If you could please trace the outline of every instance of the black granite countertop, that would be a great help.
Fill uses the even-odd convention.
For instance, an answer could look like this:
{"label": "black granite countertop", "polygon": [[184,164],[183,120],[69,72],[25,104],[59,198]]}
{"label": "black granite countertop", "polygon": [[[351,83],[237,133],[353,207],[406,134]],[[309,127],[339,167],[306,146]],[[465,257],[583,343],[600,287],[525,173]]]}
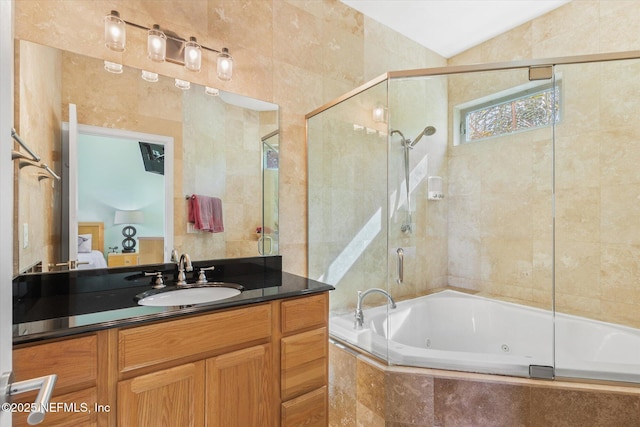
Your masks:
{"label": "black granite countertop", "polygon": [[138,305],[136,296],[151,289],[152,277],[144,276],[143,272],[161,271],[167,284],[166,290],[171,290],[177,270],[175,264],[163,264],[132,267],[73,271],[68,272],[20,275],[13,279],[13,343],[17,344],[67,336],[109,328],[128,326],[165,319],[279,299],[305,295],[332,290],[332,286],[282,271],[282,260],[279,256],[193,262],[194,272],[189,274],[188,281],[194,282],[200,268],[215,265],[215,270],[206,272],[208,281],[234,282],[242,285],[244,289],[240,295],[210,303],[184,306],[155,307]]}

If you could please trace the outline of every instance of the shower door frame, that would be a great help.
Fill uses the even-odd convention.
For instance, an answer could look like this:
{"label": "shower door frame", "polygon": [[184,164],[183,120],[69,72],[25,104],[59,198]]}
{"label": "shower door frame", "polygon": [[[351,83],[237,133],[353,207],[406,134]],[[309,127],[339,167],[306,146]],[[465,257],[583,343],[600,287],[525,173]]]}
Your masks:
{"label": "shower door frame", "polygon": [[544,67],[561,65],[634,59],[640,59],[640,50],[620,52],[548,58],[480,64],[426,68],[410,70],[392,71],[383,74],[375,78],[310,112],[305,115],[306,120],[345,101],[378,84],[387,80],[402,78],[435,76],[479,72]]}
{"label": "shower door frame", "polygon": [[[555,66],[594,63],[629,60],[640,60],[640,50],[618,52],[522,60],[505,62],[425,68],[410,70],[390,71],[379,76],[312,111],[305,115],[307,145],[308,145],[309,131],[308,120],[313,117],[366,91],[381,83],[386,82],[388,91],[390,80],[425,77],[441,77],[458,74],[523,69],[529,69],[530,79],[536,80],[535,75],[539,68],[546,68],[551,67],[553,84],[555,84]],[[556,240],[554,223],[552,234],[551,296],[551,303],[552,319],[555,318],[556,308],[556,293],[555,250]],[[553,339],[553,367],[534,367],[533,371],[530,371],[530,377],[535,378],[555,379],[556,358],[555,335]],[[551,207],[552,211],[551,219],[555,224],[555,149],[552,147],[552,168],[554,177],[552,181]],[[555,143],[555,125],[552,125],[552,143]],[[387,248],[387,257],[391,256],[390,248]],[[386,265],[390,265],[389,258]],[[555,334],[555,324],[553,328]]]}

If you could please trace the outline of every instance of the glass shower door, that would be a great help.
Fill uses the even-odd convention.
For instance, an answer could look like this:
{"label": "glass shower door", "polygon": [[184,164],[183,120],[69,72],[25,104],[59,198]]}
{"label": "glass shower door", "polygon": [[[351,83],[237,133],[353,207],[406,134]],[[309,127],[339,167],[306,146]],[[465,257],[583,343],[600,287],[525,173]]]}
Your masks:
{"label": "glass shower door", "polygon": [[[521,376],[545,376],[553,373],[553,227],[552,206],[553,184],[552,158],[556,92],[554,79],[529,80],[529,68],[422,77],[392,79],[389,86],[389,206],[388,289],[396,299],[403,300],[396,315],[390,309],[388,350],[390,363]],[[427,310],[419,318],[402,307],[425,296]],[[402,281],[395,273],[403,263]]]}
{"label": "glass shower door", "polygon": [[363,309],[374,307],[385,310],[386,299],[377,291],[360,299],[358,292],[364,293],[373,288],[386,289],[387,269],[386,253],[387,243],[387,123],[374,121],[374,110],[381,105],[386,105],[386,81],[375,85],[326,109],[320,113],[307,118],[308,172],[308,277],[334,286],[330,301],[330,334],[386,360],[386,339],[380,329],[374,330],[370,324],[372,317],[366,313],[362,327],[355,328],[354,317],[358,300]]}
{"label": "glass shower door", "polygon": [[640,128],[637,123],[640,116],[640,61],[635,59],[595,63],[556,65],[556,74],[563,84],[564,113],[556,128],[556,251],[555,262],[556,326],[556,364],[558,376],[640,382],[640,268],[640,167]]}

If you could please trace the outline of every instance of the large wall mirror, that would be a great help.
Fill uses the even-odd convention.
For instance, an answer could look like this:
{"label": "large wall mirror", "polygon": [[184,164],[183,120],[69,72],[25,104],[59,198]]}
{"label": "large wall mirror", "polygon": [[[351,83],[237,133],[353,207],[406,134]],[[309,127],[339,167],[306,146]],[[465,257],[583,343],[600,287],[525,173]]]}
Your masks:
{"label": "large wall mirror", "polygon": [[[118,74],[107,72],[101,60],[21,40],[16,42],[15,127],[21,137],[62,179],[47,176],[27,162],[15,161],[14,240],[14,272],[59,270],[53,266],[76,258],[83,262],[78,268],[151,264],[168,261],[172,249],[189,253],[192,260],[278,254],[278,105],[192,84],[188,90],[177,88],[174,78],[144,75],[143,71],[126,67]],[[15,151],[25,150],[16,144]]]}

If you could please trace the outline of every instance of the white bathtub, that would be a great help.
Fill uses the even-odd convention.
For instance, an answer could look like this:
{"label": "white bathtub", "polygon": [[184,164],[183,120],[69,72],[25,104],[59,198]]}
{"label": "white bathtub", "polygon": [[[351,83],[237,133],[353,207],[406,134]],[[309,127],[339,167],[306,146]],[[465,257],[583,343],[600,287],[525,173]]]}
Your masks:
{"label": "white bathtub", "polygon": [[552,312],[448,290],[438,293],[397,303],[397,309],[390,309],[387,316],[387,305],[364,310],[364,329],[355,330],[353,314],[331,317],[330,322],[330,335],[389,361],[392,364],[520,376],[529,376],[529,365],[555,366],[555,376],[635,382],[640,382],[640,330],[559,313],[555,315],[555,331],[556,353],[554,362],[554,318]]}

